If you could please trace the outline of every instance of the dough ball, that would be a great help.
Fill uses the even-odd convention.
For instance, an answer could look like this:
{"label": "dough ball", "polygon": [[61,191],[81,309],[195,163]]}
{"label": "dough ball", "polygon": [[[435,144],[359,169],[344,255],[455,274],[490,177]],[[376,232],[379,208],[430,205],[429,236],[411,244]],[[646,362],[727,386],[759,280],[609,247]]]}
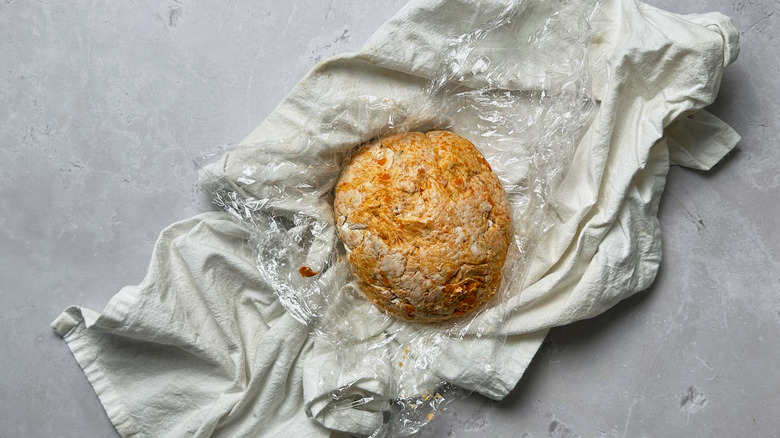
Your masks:
{"label": "dough ball", "polygon": [[361,147],[340,175],[335,191],[334,211],[339,233],[348,251],[348,262],[362,290],[371,301],[391,314],[406,320],[425,323],[442,321],[473,312],[495,295],[501,280],[501,272],[512,236],[512,227],[507,196],[488,163],[471,142],[456,134],[446,131],[431,131],[426,133],[414,132],[386,137]]}

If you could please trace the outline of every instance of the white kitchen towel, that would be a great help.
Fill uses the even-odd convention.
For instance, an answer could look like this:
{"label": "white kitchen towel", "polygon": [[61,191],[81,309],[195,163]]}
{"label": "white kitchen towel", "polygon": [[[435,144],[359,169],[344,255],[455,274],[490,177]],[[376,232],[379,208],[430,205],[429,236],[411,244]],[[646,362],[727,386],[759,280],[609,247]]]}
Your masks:
{"label": "white kitchen towel", "polygon": [[[430,365],[430,375],[412,385],[399,382],[399,367],[372,362],[370,353],[343,370],[332,343],[313,335],[280,304],[273,286],[257,270],[247,225],[225,213],[208,213],[173,225],[161,233],[147,277],[138,287],[123,288],[101,314],[76,307],[68,308],[52,325],[66,341],[94,387],[114,425],[122,436],[326,436],[335,430],[364,435],[383,431],[384,413],[393,398],[441,379],[499,400],[515,386],[550,328],[594,316],[626,297],[649,286],[657,271],[661,253],[657,208],[670,162],[708,170],[734,146],[740,137],[720,120],[700,109],[715,100],[723,69],[738,55],[737,32],[726,17],[717,13],[687,16],[671,14],[631,0],[600,1],[591,16],[587,66],[596,108],[563,180],[551,196],[553,225],[541,237],[516,292],[503,306],[489,309],[477,318],[505,320],[491,336],[471,336],[442,343],[437,361]],[[331,214],[320,182],[332,178],[333,168],[322,165],[323,157],[338,155],[388,128],[386,113],[350,112],[349,107],[371,95],[410,108],[418,106],[429,81],[445,70],[440,51],[453,39],[472,32],[509,9],[501,0],[413,0],[378,30],[357,54],[336,57],[318,65],[247,139],[204,172],[204,185],[216,185],[215,174],[245,194],[266,201],[272,210],[326,218]],[[474,50],[495,62],[522,53],[531,69],[551,57],[566,57],[567,45],[561,42],[559,53],[524,53],[527,42],[506,37]],[[310,247],[309,264],[317,269],[329,258],[327,245]],[[248,165],[267,166],[264,179],[249,179],[243,174]],[[517,7],[521,28],[524,8],[552,7],[557,2],[524,2]],[[360,309],[371,330],[386,331],[392,327],[371,325],[372,308]],[[539,86],[518,78],[510,86],[520,90]],[[326,272],[325,282],[344,274],[338,266]],[[486,355],[493,359],[490,368],[479,362]],[[414,336],[401,329],[397,337]]]}

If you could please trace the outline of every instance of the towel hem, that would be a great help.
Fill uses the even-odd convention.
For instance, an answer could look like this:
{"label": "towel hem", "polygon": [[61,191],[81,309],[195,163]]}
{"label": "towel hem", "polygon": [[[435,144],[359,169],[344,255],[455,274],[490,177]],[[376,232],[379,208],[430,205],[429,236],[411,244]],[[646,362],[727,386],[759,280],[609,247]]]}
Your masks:
{"label": "towel hem", "polygon": [[101,371],[94,354],[89,353],[90,342],[84,332],[87,328],[83,310],[75,305],[64,311],[51,325],[54,329],[66,342],[74,357],[86,376],[102,405],[111,422],[120,436],[125,437],[141,438],[145,436],[127,413],[124,405],[119,401],[119,397],[113,389],[108,379]]}

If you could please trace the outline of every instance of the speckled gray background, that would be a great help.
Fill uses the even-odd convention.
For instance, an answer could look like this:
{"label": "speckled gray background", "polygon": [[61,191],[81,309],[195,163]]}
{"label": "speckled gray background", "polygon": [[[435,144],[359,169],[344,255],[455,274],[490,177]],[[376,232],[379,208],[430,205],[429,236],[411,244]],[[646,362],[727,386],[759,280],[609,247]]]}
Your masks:
{"label": "speckled gray background", "polygon": [[[0,437],[110,437],[116,435],[98,400],[63,341],[48,326],[70,304],[101,310],[119,287],[142,280],[158,232],[168,224],[212,208],[195,189],[194,157],[216,148],[233,146],[254,128],[317,60],[358,48],[376,28],[404,4],[404,0],[287,1],[283,2],[235,0],[205,3],[190,0],[68,1],[0,1],[0,349]],[[776,230],[780,213],[779,58],[777,1],[654,0],[649,3],[679,13],[719,11],[731,16],[740,30],[742,51],[736,64],[727,68],[720,96],[710,110],[741,133],[744,141],[714,171],[705,173],[673,168],[661,205],[664,252],[663,266],[653,287],[592,320],[553,330],[518,387],[500,404],[474,396],[457,403],[420,435],[427,437],[767,437],[780,436],[780,235]]]}

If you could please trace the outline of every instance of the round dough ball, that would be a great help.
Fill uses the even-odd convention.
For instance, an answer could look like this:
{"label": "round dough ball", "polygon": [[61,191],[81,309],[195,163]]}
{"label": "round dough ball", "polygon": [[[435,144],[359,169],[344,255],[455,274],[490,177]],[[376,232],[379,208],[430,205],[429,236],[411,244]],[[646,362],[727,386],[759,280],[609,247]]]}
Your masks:
{"label": "round dough ball", "polygon": [[345,168],[336,185],[334,208],[339,233],[348,251],[348,261],[363,291],[371,301],[391,314],[415,322],[436,322],[467,314],[479,308],[494,295],[501,281],[501,272],[511,239],[512,229],[508,199],[496,176],[480,152],[465,138],[448,131],[431,131],[426,133],[414,132],[386,137],[362,147]]}

